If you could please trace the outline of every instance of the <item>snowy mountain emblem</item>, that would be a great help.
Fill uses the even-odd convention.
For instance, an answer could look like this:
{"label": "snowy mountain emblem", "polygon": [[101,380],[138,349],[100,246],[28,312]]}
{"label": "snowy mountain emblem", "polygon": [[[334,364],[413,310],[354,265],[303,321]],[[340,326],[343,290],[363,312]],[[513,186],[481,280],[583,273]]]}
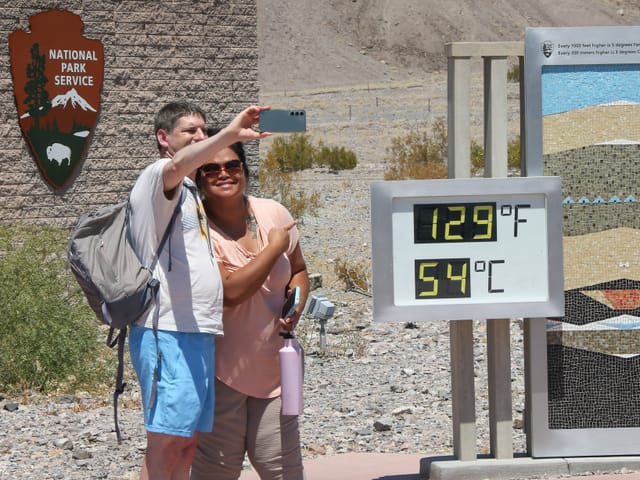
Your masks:
{"label": "snowy mountain emblem", "polygon": [[89,111],[96,112],[96,111],[83,97],[79,95],[75,88],[73,88],[62,95],[57,95],[51,102],[52,109],[58,106],[65,108],[70,104],[71,107],[74,108],[78,107],[85,111]]}

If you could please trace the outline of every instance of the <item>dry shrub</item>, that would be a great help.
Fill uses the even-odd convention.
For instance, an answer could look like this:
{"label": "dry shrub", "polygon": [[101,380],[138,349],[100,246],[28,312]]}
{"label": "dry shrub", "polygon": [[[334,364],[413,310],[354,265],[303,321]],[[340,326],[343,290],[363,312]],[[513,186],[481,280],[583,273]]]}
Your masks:
{"label": "dry shrub", "polygon": [[339,257],[335,262],[335,272],[339,279],[344,282],[346,291],[356,291],[356,292],[369,294],[371,285],[370,276],[371,271],[369,265],[363,262],[350,262]]}
{"label": "dry shrub", "polygon": [[445,120],[440,117],[434,121],[431,132],[412,130],[405,137],[393,137],[391,147],[387,148],[386,152],[384,180],[426,179],[448,178],[448,171],[446,162],[447,156],[447,134]]}

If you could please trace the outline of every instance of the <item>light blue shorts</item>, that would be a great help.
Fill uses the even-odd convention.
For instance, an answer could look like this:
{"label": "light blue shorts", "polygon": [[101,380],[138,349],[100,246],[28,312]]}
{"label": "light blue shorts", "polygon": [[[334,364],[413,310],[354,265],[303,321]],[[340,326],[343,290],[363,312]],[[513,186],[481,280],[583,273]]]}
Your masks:
{"label": "light blue shorts", "polygon": [[141,386],[145,427],[147,431],[190,438],[196,431],[211,432],[213,427],[215,386],[214,381],[215,349],[215,336],[211,334],[178,332],[158,330],[158,343],[162,358],[158,370],[158,379],[155,403],[149,407],[149,400],[151,395],[155,368],[157,363],[156,344],[153,329],[133,325],[130,330],[129,341],[131,360]]}

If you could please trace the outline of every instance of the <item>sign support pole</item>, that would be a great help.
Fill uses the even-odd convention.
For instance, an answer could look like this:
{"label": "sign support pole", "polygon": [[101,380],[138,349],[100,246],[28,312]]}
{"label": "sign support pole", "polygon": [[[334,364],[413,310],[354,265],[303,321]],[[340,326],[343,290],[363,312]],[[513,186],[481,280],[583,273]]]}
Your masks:
{"label": "sign support pole", "polygon": [[510,319],[494,319],[486,321],[487,335],[488,379],[489,410],[490,448],[492,458],[499,459],[513,458],[511,380],[510,357]]}
{"label": "sign support pole", "polygon": [[[476,459],[476,426],[473,347],[473,322],[469,320],[449,321],[450,331],[450,349],[452,408],[453,449],[456,459],[469,461]],[[448,130],[448,164],[449,178],[461,178],[470,176],[470,104],[471,66],[470,57],[454,57],[448,54],[448,108],[449,124],[455,127]]]}
{"label": "sign support pole", "polygon": [[[486,320],[487,338],[490,449],[492,458],[505,459],[513,457],[511,372],[510,351],[510,319],[492,319]],[[508,177],[507,100],[507,56],[495,57],[483,57],[484,69],[484,96],[485,100],[484,111],[485,137],[485,177]]]}
{"label": "sign support pole", "polygon": [[476,426],[475,403],[473,346],[473,320],[460,320],[458,321],[449,321],[450,331],[450,354],[452,393],[453,439],[454,454],[457,459],[463,461],[476,460]]}

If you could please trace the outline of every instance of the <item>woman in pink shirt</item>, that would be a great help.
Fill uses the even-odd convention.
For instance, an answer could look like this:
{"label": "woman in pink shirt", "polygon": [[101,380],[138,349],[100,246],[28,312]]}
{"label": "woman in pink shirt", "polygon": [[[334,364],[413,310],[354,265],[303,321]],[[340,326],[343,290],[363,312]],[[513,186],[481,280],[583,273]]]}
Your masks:
{"label": "woman in pink shirt", "polygon": [[[198,170],[197,181],[209,222],[212,246],[221,271],[224,296],[223,326],[225,335],[216,342],[216,363],[215,416],[213,432],[199,436],[197,451],[192,467],[191,479],[231,480],[240,477],[245,452],[262,480],[303,480],[297,416],[281,416],[279,356],[278,351],[284,344],[279,332],[293,330],[305,305],[309,289],[309,282],[304,259],[298,241],[298,232],[294,220],[286,209],[276,201],[246,195],[245,190],[248,172],[242,143],[235,143],[217,154]],[[289,319],[280,319],[286,293],[296,286],[300,287],[300,305]]]}

